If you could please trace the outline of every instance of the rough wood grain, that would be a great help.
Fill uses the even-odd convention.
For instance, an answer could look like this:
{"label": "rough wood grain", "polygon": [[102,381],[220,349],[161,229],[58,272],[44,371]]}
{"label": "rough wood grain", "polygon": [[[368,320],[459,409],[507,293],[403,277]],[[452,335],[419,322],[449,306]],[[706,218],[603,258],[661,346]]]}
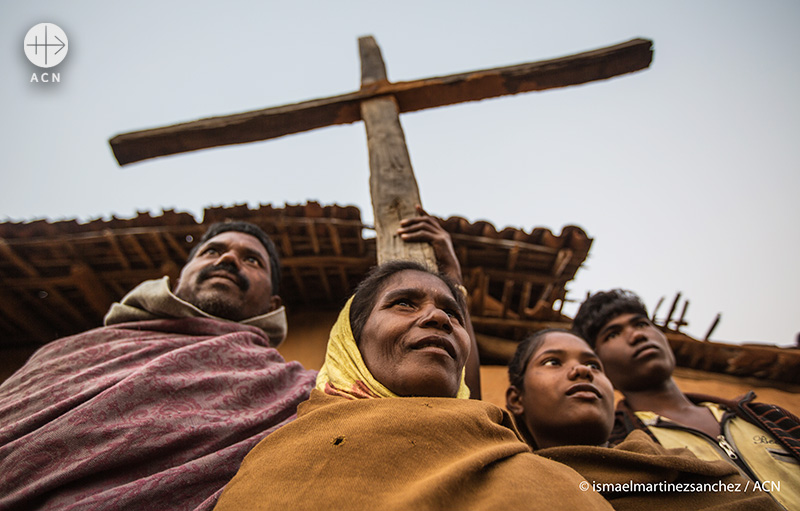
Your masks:
{"label": "rough wood grain", "polygon": [[360,103],[379,96],[394,95],[400,113],[532,91],[538,91],[602,80],[647,68],[652,60],[652,40],[634,39],[627,42],[591,51],[555,59],[404,82],[391,83],[371,74],[369,84],[357,92],[243,113],[208,118],[170,126],[117,135],[109,141],[120,166],[151,158],[208,148],[270,139],[332,125],[352,123],[361,119]]}
{"label": "rough wood grain", "polygon": [[413,173],[394,98],[389,97],[370,100],[363,103],[361,107],[367,132],[370,172],[370,186],[377,237],[377,264],[396,259],[411,260],[421,262],[436,270],[435,257],[429,243],[405,243],[395,234],[402,219],[416,215],[415,205],[421,203],[416,180]]}
{"label": "rough wood grain", "polygon": [[[361,115],[364,121],[367,134],[370,172],[370,189],[377,236],[377,264],[393,260],[412,260],[422,263],[435,270],[437,266],[433,249],[428,243],[406,243],[395,234],[402,219],[416,215],[415,204],[422,204],[399,117],[397,103],[393,95],[368,100],[361,103]],[[362,69],[362,86],[367,87],[386,76],[385,67],[379,48],[372,37],[364,37],[359,40]]]}
{"label": "rough wood grain", "polygon": [[363,89],[367,86],[387,80],[387,75],[384,61],[378,45],[373,36],[359,37],[359,51],[361,66],[361,88]]}

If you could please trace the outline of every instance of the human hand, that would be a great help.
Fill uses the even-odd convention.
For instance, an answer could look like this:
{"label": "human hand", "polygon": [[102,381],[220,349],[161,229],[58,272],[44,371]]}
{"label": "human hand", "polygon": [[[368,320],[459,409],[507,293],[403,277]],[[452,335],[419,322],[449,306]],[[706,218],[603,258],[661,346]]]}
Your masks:
{"label": "human hand", "polygon": [[416,205],[417,216],[404,219],[400,222],[401,227],[396,232],[404,242],[424,242],[431,243],[440,271],[454,279],[458,283],[462,283],[460,265],[454,250],[450,234],[443,228],[437,219],[427,214],[420,205]]}

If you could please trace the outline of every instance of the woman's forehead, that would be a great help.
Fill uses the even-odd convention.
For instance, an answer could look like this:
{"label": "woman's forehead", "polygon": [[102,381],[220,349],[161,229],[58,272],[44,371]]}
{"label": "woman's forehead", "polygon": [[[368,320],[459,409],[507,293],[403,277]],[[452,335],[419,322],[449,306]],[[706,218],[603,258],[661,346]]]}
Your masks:
{"label": "woman's forehead", "polygon": [[385,295],[399,289],[416,289],[422,291],[439,292],[443,292],[449,296],[451,293],[449,287],[438,276],[417,270],[403,270],[393,274],[383,283],[379,295]]}

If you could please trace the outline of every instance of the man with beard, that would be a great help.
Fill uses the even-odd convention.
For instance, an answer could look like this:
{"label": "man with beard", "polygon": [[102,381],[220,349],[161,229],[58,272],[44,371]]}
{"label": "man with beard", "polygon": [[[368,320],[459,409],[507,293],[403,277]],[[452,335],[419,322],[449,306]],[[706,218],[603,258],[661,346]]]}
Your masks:
{"label": "man with beard", "polygon": [[646,308],[639,297],[630,291],[616,289],[591,295],[580,307],[573,323],[573,330],[586,340],[599,357],[611,382],[625,397],[618,403],[611,442],[619,442],[633,429],[642,429],[666,448],[688,447],[699,459],[709,460],[724,459],[734,464],[744,473],[771,491],[773,483],[780,483],[780,490],[770,494],[787,509],[800,509],[800,419],[778,406],[754,402],[755,394],[751,392],[735,401],[716,397],[682,393],[672,376],[676,364],[675,357],[663,332],[649,320]]}
{"label": "man with beard", "polygon": [[168,277],[142,283],[109,310],[103,327],[52,342],[41,349],[0,387],[0,509],[210,509],[248,451],[264,437],[295,417],[297,405],[307,399],[317,372],[305,370],[298,362],[285,362],[275,348],[286,336],[286,316],[278,292],[280,273],[277,251],[268,236],[257,226],[242,222],[213,224],[191,253],[172,292]]}

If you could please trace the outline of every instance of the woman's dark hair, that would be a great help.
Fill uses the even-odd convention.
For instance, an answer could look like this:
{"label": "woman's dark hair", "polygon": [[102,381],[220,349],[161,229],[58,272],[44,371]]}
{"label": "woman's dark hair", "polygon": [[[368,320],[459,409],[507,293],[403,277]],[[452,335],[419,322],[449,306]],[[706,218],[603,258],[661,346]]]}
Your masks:
{"label": "woman's dark hair", "polygon": [[547,334],[555,332],[570,333],[574,333],[564,328],[549,328],[535,332],[518,343],[515,353],[508,365],[509,382],[522,392],[525,373],[529,362],[533,354],[540,348],[544,341]]}
{"label": "woman's dark hair", "polygon": [[597,337],[601,329],[610,321],[623,314],[640,314],[648,318],[647,308],[636,293],[621,289],[613,289],[606,292],[598,292],[586,299],[581,305],[573,321],[573,331],[587,342],[591,348],[595,350]]}
{"label": "woman's dark hair", "polygon": [[261,228],[254,224],[248,222],[238,221],[230,221],[211,224],[195,246],[191,250],[187,258],[187,262],[192,260],[201,246],[207,241],[220,234],[231,231],[240,232],[250,235],[258,239],[264,247],[269,257],[272,291],[272,295],[279,295],[279,286],[281,278],[280,267],[280,260],[277,249],[272,241],[269,237]]}
{"label": "woman's dark hair", "polygon": [[397,260],[388,262],[373,268],[358,285],[354,293],[349,315],[351,327],[356,343],[359,343],[362,331],[375,304],[378,296],[388,278],[399,272],[409,270],[418,271],[436,276],[445,283],[458,304],[462,316],[466,315],[466,299],[453,280],[446,275],[432,271],[422,264],[412,261]]}

